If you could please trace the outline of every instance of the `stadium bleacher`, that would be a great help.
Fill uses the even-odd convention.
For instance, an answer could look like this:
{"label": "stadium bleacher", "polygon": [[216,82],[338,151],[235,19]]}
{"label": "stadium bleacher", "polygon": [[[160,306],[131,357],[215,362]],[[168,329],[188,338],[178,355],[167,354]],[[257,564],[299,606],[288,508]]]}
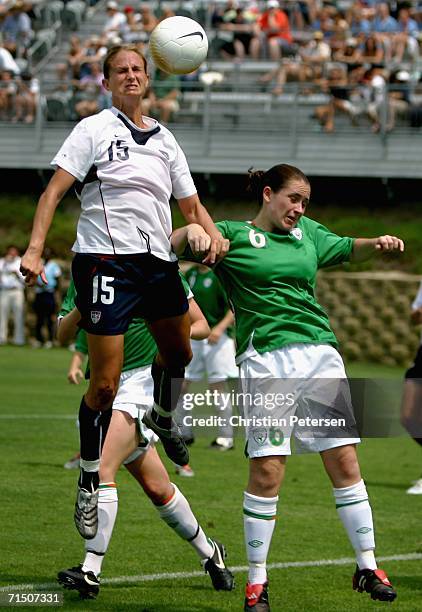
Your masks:
{"label": "stadium bleacher", "polygon": [[[346,114],[335,114],[335,133],[327,134],[315,117],[315,109],[329,103],[330,92],[315,83],[287,82],[281,93],[275,94],[270,83],[259,82],[262,75],[277,68],[278,63],[266,57],[255,60],[248,57],[241,61],[221,57],[218,38],[228,41],[227,32],[220,32],[213,21],[213,13],[226,5],[218,1],[208,5],[203,1],[178,1],[165,4],[178,14],[184,14],[200,21],[207,29],[211,44],[209,57],[201,72],[219,74],[221,79],[215,82],[198,79],[181,81],[180,110],[172,116],[171,126],[189,157],[193,172],[244,172],[245,164],[256,163],[267,165],[286,158],[310,174],[345,176],[422,177],[422,168],[418,162],[420,129],[411,126],[408,115],[398,116],[394,130],[387,134],[385,122],[377,134],[371,134],[371,124],[362,104],[352,117]],[[75,34],[83,41],[102,32],[106,19],[106,1],[101,0],[97,3],[79,0],[45,2],[41,0],[34,5],[34,38],[25,58],[19,58],[21,69],[30,69],[39,81],[40,90],[37,116],[34,125],[9,125],[7,121],[1,121],[0,166],[46,168],[55,150],[78,117],[66,96],[58,94],[57,67],[66,63],[70,35]],[[411,82],[409,88],[414,115],[422,102],[419,86],[419,59],[410,66],[405,63]],[[309,39],[310,31],[295,31],[297,41]],[[119,8],[139,8],[137,3],[120,1]],[[163,7],[160,2],[147,2],[157,14]],[[35,146],[28,148],[28,141]]]}

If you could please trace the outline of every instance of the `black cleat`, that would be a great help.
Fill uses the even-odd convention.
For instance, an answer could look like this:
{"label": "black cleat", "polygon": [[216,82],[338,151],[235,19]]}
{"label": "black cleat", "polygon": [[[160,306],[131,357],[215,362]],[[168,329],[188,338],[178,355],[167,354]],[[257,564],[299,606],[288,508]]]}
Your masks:
{"label": "black cleat", "polygon": [[170,429],[166,429],[158,426],[152,418],[152,411],[150,410],[143,415],[142,422],[158,436],[169,459],[179,466],[184,466],[189,464],[189,451],[178,427],[172,418],[172,425]]}
{"label": "black cleat", "polygon": [[230,591],[234,589],[235,584],[233,575],[225,565],[226,551],[224,545],[215,540],[211,540],[213,547],[213,555],[204,562],[204,566],[205,572],[209,574],[214,588],[216,590]]}
{"label": "black cleat", "polygon": [[58,582],[66,589],[77,590],[81,598],[86,599],[95,599],[99,592],[100,582],[93,572],[86,572],[82,571],[82,564],[66,570],[63,570],[58,573],[57,578]]}
{"label": "black cleat", "polygon": [[246,586],[245,601],[244,608],[244,612],[270,612],[269,600],[268,593],[268,581],[263,584],[251,584],[248,582]]}
{"label": "black cleat", "polygon": [[384,571],[380,569],[373,570],[369,569],[364,569],[360,570],[357,566],[353,579],[353,589],[359,592],[365,591],[371,594],[371,598],[374,600],[387,601],[391,602],[396,599],[397,595]]}
{"label": "black cleat", "polygon": [[83,488],[78,486],[77,498],[75,503],[74,520],[77,530],[84,539],[91,539],[95,537],[98,527],[98,489],[90,492]]}

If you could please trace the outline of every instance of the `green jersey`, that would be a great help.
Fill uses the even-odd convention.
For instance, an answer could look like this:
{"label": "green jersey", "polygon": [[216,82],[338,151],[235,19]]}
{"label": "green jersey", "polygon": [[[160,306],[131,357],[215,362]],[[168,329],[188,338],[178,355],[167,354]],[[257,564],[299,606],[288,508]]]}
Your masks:
{"label": "green jersey", "polygon": [[199,306],[211,328],[215,326],[226,314],[230,307],[226,294],[219,280],[212,270],[208,269],[204,272],[196,266],[192,266],[185,274],[186,279],[189,284],[192,291],[195,296],[195,300]]}
{"label": "green jersey", "polygon": [[267,232],[256,227],[251,222],[225,221],[216,224],[224,237],[230,239],[230,249],[226,257],[214,267],[214,271],[222,283],[235,312],[237,355],[237,362],[256,352],[261,353],[274,350],[293,343],[322,344],[337,345],[336,337],[331,329],[327,315],[315,298],[316,273],[319,268],[335,265],[349,260],[354,242],[352,238],[337,236],[320,224],[306,217],[302,217],[296,228],[289,232]]}
{"label": "green jersey", "polygon": [[[136,368],[151,365],[158,348],[143,319],[139,318],[135,318],[130,324],[128,329],[124,336],[124,354],[122,371],[127,371]],[[69,313],[75,306],[74,300],[77,293],[72,279],[64,299],[58,316],[62,317]],[[79,330],[76,339],[75,346],[76,350],[84,354],[88,354],[87,338],[85,330]],[[189,287],[185,279],[181,276],[183,285],[188,298],[193,297]]]}

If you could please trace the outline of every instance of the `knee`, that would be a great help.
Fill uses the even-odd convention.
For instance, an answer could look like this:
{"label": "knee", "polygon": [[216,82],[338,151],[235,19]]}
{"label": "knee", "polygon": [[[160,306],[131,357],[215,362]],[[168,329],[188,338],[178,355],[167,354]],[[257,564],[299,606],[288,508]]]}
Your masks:
{"label": "knee", "polygon": [[110,409],[117,391],[117,384],[110,381],[105,381],[93,386],[93,387],[88,390],[87,397],[87,403],[92,410],[99,411],[104,411]]}
{"label": "knee", "polygon": [[192,359],[192,352],[190,342],[184,346],[175,348],[173,351],[166,352],[165,354],[161,353],[159,354],[161,355],[164,367],[169,368],[181,368],[185,367],[189,364]]}
{"label": "knee", "polygon": [[273,465],[264,465],[259,466],[259,469],[255,469],[251,472],[248,490],[255,495],[266,497],[272,497],[278,494],[279,486],[280,488],[281,478],[279,470]]}
{"label": "knee", "polygon": [[360,477],[360,470],[358,461],[356,455],[351,456],[347,455],[339,457],[338,461],[337,466],[338,473],[343,482],[359,481]]}
{"label": "knee", "polygon": [[174,490],[170,482],[171,481],[166,481],[154,479],[147,479],[143,483],[143,487],[144,491],[154,505],[159,506],[163,505],[173,496]]}

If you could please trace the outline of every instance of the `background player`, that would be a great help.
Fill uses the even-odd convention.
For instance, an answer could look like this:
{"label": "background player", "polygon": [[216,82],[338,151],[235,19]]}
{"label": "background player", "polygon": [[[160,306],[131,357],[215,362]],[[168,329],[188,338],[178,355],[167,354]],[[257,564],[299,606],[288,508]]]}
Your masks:
{"label": "background player", "polygon": [[[85,543],[86,556],[82,564],[60,572],[57,579],[66,588],[78,590],[83,597],[95,598],[99,591],[99,576],[115,523],[118,501],[115,475],[122,462],[142,487],[155,506],[161,518],[195,549],[211,579],[215,590],[231,590],[234,586],[233,576],[225,566],[224,559],[226,555],[224,546],[218,542],[206,537],[181,491],[170,482],[168,474],[154,446],[155,434],[141,423],[143,415],[153,395],[153,382],[151,376],[151,364],[156,350],[156,346],[143,320],[135,319],[125,334],[125,357],[118,391],[114,403],[110,424],[103,434],[105,438],[100,467],[100,481],[98,501],[98,527],[94,537]],[[73,306],[74,288],[71,283],[59,327],[59,339],[63,342],[74,336],[79,313]],[[189,310],[192,324],[191,333],[193,337],[203,338],[210,332],[207,322],[190,294],[189,299]],[[81,354],[87,354],[86,333],[80,330],[76,342],[76,350]]]}
{"label": "background player", "polygon": [[[406,371],[405,378],[401,410],[401,422],[411,436],[418,444],[422,446],[422,343],[418,349],[413,365]],[[415,299],[412,304],[411,321],[414,325],[422,325],[422,282]],[[407,491],[408,494],[417,495],[422,495],[422,475]]]}
{"label": "background player", "polygon": [[[194,265],[185,272],[185,277],[195,295],[195,299],[204,314],[211,329],[210,335],[201,341],[195,340],[191,342],[193,358],[186,370],[183,392],[188,392],[189,382],[199,381],[207,377],[210,391],[215,392],[217,398],[227,391],[226,382],[228,378],[238,378],[238,372],[235,362],[235,350],[231,327],[234,322],[234,316],[229,306],[226,294],[214,272],[204,265]],[[217,438],[212,442],[212,447],[222,451],[233,449],[233,428],[230,421],[232,414],[232,407],[230,403],[221,405],[217,402],[215,406],[223,420],[219,426]],[[193,442],[193,430],[183,424],[183,395],[179,401],[178,418],[185,441]],[[178,469],[179,473],[183,473],[182,469]]]}

